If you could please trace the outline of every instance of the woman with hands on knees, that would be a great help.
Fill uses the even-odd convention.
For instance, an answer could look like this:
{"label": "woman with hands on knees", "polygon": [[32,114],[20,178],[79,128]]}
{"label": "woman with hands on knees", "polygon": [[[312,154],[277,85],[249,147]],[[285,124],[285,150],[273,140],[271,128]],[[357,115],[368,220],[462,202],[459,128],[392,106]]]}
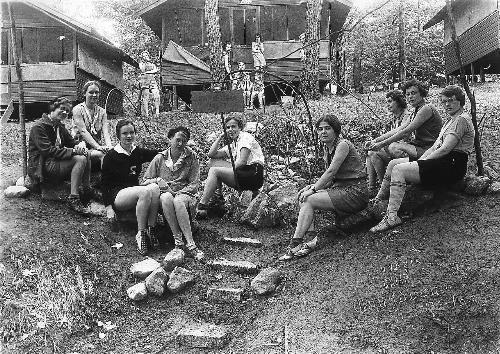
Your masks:
{"label": "woman with hands on knees", "polygon": [[170,147],[166,150],[156,155],[149,165],[144,175],[143,185],[157,184],[160,189],[160,200],[164,215],[172,231],[176,247],[180,248],[184,246],[183,235],[186,240],[187,253],[196,260],[203,260],[204,254],[195,244],[192,233],[190,216],[188,211],[197,203],[195,197],[199,185],[200,175],[200,171],[199,162],[197,154],[186,145],[190,138],[190,132],[186,127],[180,126],[169,130],[167,135],[170,140]]}
{"label": "woman with hands on knees", "polygon": [[[317,135],[324,146],[324,158],[326,166],[326,170],[316,182],[301,189],[298,195],[300,207],[296,229],[285,254],[279,260],[289,260],[296,257],[308,255],[317,245],[317,236],[314,230],[314,210],[329,210],[334,212],[337,217],[344,217],[364,209],[368,202],[368,192],[366,182],[366,175],[362,161],[354,146],[350,141],[340,138],[341,125],[337,117],[333,115],[325,115],[316,122]],[[310,241],[304,242],[305,236],[310,233],[312,237]]]}
{"label": "woman with hands on knees", "polygon": [[384,231],[403,223],[397,214],[404,196],[407,183],[414,183],[429,187],[444,186],[453,184],[465,176],[467,168],[468,155],[473,149],[475,132],[470,115],[464,111],[465,96],[461,88],[457,86],[451,85],[444,88],[441,94],[441,101],[448,115],[449,119],[442,128],[436,141],[417,161],[410,162],[402,159],[390,161],[386,173],[389,177],[389,181],[384,180],[379,194],[389,194],[389,201],[386,213],[382,221],[371,229],[372,232]]}
{"label": "woman with hands on knees", "polygon": [[109,125],[106,111],[98,105],[100,94],[100,84],[96,81],[89,81],[84,84],[83,89],[85,97],[85,101],[75,106],[72,112],[73,118],[73,133],[76,139],[80,141],[84,141],[89,149],[92,160],[101,164],[105,154],[112,148],[112,144],[109,131]]}
{"label": "woman with hands on knees", "polygon": [[197,207],[196,218],[204,218],[207,216],[208,204],[214,194],[222,198],[221,191],[222,183],[239,190],[249,190],[253,191],[254,196],[258,194],[258,190],[262,187],[264,180],[264,157],[260,145],[250,133],[242,131],[244,127],[242,119],[240,117],[232,115],[227,117],[225,121],[228,136],[231,141],[230,145],[235,165],[235,171],[233,171],[231,162],[226,160],[230,157],[229,153],[229,149],[227,145],[220,147],[224,140],[224,135],[223,133],[215,140],[210,149],[208,155],[211,160],[209,164],[210,167],[201,199]]}
{"label": "woman with hands on knees", "polygon": [[151,161],[158,152],[136,146],[136,129],[132,121],[125,119],[118,121],[116,127],[116,133],[119,143],[105,155],[103,162],[101,183],[104,203],[106,207],[108,219],[113,220],[115,216],[115,211],[127,211],[135,208],[138,230],[136,235],[137,249],[141,255],[146,255],[150,246],[157,247],[158,241],[155,229],[159,207],[160,190],[157,184],[151,184],[144,186],[139,185],[139,177],[141,173],[143,163]]}

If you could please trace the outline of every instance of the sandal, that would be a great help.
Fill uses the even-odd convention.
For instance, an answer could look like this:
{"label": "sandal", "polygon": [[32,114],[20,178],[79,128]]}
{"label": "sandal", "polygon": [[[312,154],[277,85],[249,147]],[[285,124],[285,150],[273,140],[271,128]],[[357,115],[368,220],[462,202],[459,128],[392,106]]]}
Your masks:
{"label": "sandal", "polygon": [[313,251],[315,247],[313,247],[306,243],[303,243],[301,249],[300,249],[294,253],[296,257],[303,257],[309,254]]}
{"label": "sandal", "polygon": [[279,261],[287,261],[292,259],[296,257],[296,252],[300,250],[303,246],[303,239],[301,238],[293,238],[290,243],[285,254],[278,258]]}
{"label": "sandal", "polygon": [[370,229],[370,232],[380,232],[388,230],[393,228],[401,224],[402,222],[401,217],[400,219],[397,215],[393,217],[391,221],[389,221],[389,218],[387,214],[386,214],[380,223]]}

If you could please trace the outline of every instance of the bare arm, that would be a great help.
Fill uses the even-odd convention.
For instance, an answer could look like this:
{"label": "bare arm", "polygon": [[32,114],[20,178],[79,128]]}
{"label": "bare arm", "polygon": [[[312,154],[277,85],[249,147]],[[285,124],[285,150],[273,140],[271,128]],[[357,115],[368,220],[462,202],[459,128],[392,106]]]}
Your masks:
{"label": "bare arm", "polygon": [[216,159],[220,159],[225,158],[228,156],[225,151],[225,150],[219,148],[221,142],[224,138],[224,134],[221,134],[213,143],[209,151],[208,156],[209,158]]}
{"label": "bare arm", "polygon": [[[436,159],[444,156],[451,152],[456,145],[458,144],[459,140],[457,136],[453,134],[447,134],[444,140],[442,145],[438,148],[432,149],[435,145],[430,149],[425,153],[424,154],[421,159],[425,159],[427,160],[432,159]],[[427,153],[429,151],[428,155]]]}
{"label": "bare arm", "polygon": [[84,119],[82,110],[78,107],[79,108],[75,107],[77,109],[73,109],[73,117],[75,125],[76,126],[84,141],[89,144],[92,148],[97,150],[101,147],[88,131],[86,127]]}
{"label": "bare arm", "polygon": [[109,129],[109,124],[107,114],[105,111],[102,124],[102,133],[104,141],[106,147],[111,148],[112,146],[112,144]]}
{"label": "bare arm", "polygon": [[247,147],[243,147],[240,149],[240,153],[238,158],[235,162],[235,167],[238,167],[246,165],[247,162],[250,155],[250,149],[246,148]]}

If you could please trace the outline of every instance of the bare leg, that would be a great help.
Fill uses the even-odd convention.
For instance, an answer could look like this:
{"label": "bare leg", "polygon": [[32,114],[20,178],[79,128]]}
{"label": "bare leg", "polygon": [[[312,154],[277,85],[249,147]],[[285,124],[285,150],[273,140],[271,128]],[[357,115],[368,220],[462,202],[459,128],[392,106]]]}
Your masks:
{"label": "bare leg", "polygon": [[70,173],[71,179],[71,189],[70,193],[73,195],[78,195],[78,188],[82,183],[86,186],[90,186],[90,161],[88,157],[81,155],[76,155],[68,160],[60,161],[60,171],[61,177],[67,178]]}
{"label": "bare leg", "polygon": [[147,228],[147,224],[149,213],[151,203],[152,195],[151,189],[146,186],[136,186],[123,189],[119,191],[115,199],[114,204],[115,208],[122,211],[129,210],[135,207],[136,211],[136,215],[138,227],[139,230],[144,230]]}
{"label": "bare leg", "polygon": [[372,151],[368,151],[367,157],[366,160],[366,166],[368,177],[368,185],[369,189],[373,189],[376,188],[377,173],[376,172],[374,166],[372,162],[373,157],[372,156],[376,153]]}
{"label": "bare leg", "polygon": [[160,199],[162,207],[163,213],[167,221],[167,222],[171,229],[173,234],[176,246],[183,245],[182,232],[179,226],[177,219],[176,212],[174,204],[174,198],[172,194],[168,192],[161,194]]}
{"label": "bare leg", "polygon": [[207,204],[217,188],[220,184],[222,182],[231,187],[236,189],[236,185],[234,175],[232,168],[228,167],[212,167],[209,171],[205,184],[204,191],[200,203]]}
{"label": "bare leg", "polygon": [[321,190],[316,193],[310,196],[301,204],[299,213],[298,218],[297,224],[293,238],[303,238],[305,234],[310,228],[313,223],[314,210],[318,209],[323,210],[333,210],[334,207],[330,198],[327,191]]}
{"label": "bare leg", "polygon": [[178,225],[182,232],[186,240],[187,247],[189,248],[196,245],[195,244],[192,233],[190,220],[189,215],[187,208],[192,201],[192,197],[182,194],[174,196],[173,204],[175,209],[175,213]]}
{"label": "bare leg", "polygon": [[373,154],[371,161],[373,165],[374,170],[375,170],[377,177],[379,183],[382,183],[384,176],[386,168],[387,163],[385,162],[386,161],[392,159],[388,156],[387,155],[387,159],[384,161],[385,153],[384,153],[380,151]]}
{"label": "bare leg", "polygon": [[397,216],[397,213],[401,205],[401,203],[404,197],[406,187],[406,183],[420,183],[420,179],[419,168],[417,162],[409,162],[405,163],[399,164],[392,169],[391,178],[391,182],[389,203],[387,209],[387,214],[389,218]]}
{"label": "bare leg", "polygon": [[148,226],[155,226],[157,221],[159,207],[160,205],[160,191],[158,185],[153,183],[146,186],[151,192],[151,201],[149,209],[148,222]]}
{"label": "bare leg", "polygon": [[393,143],[392,143],[388,146],[388,150],[393,157],[398,158],[409,156],[413,158],[417,158],[417,150],[415,146],[404,142],[395,142]]}
{"label": "bare leg", "polygon": [[378,193],[375,199],[380,200],[388,199],[386,198],[389,196],[389,192],[391,180],[391,176],[392,170],[396,165],[402,163],[409,162],[409,158],[402,158],[398,159],[395,159],[390,161],[387,167],[384,178],[382,182]]}

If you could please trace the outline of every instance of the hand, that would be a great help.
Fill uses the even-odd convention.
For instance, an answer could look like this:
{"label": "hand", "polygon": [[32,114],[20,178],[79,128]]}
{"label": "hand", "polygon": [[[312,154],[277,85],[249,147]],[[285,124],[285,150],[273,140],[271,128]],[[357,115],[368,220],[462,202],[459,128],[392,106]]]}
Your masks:
{"label": "hand", "polygon": [[368,140],[370,141],[366,141],[364,145],[364,149],[366,150],[370,150],[370,149],[375,142],[372,140]]}
{"label": "hand", "polygon": [[307,190],[312,188],[313,184],[309,185],[307,185],[300,190],[298,194],[299,197],[303,192],[305,192]]}
{"label": "hand", "polygon": [[113,148],[109,146],[99,146],[98,150],[102,152],[106,153]]}
{"label": "hand", "polygon": [[108,220],[113,219],[114,219],[116,215],[115,216],[115,211],[113,209],[111,205],[110,205],[106,207],[106,215]]}
{"label": "hand", "polygon": [[300,203],[302,203],[311,195],[315,193],[313,189],[311,188],[310,188],[299,194],[299,198],[298,198]]}
{"label": "hand", "polygon": [[165,190],[169,189],[169,185],[168,184],[163,178],[159,177],[156,179],[156,183],[158,186],[162,191]]}
{"label": "hand", "polygon": [[381,146],[382,147],[380,143],[375,143],[371,145],[368,150],[376,151],[380,150]]}
{"label": "hand", "polygon": [[87,152],[88,152],[86,147],[84,143],[79,143],[81,144],[76,145],[73,150],[76,155],[80,155],[87,156]]}

